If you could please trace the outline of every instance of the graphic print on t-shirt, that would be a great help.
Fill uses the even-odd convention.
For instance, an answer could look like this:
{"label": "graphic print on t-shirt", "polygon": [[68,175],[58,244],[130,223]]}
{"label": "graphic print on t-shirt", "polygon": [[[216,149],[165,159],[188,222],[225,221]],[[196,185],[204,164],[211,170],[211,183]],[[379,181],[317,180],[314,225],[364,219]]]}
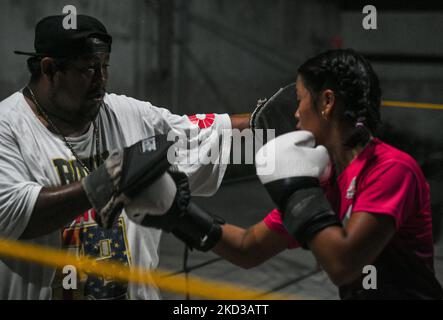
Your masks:
{"label": "graphic print on t-shirt", "polygon": [[347,190],[346,195],[346,199],[353,199],[355,195],[356,191],[356,183],[357,177],[354,177],[351,181],[351,182]]}
{"label": "graphic print on t-shirt", "polygon": [[357,177],[355,176],[351,181],[348,188],[346,192],[346,197],[345,195],[346,200],[351,200],[351,202],[349,205],[345,215],[344,216],[342,220],[343,225],[346,226],[350,218],[352,212],[354,199],[356,191],[356,185]]}
{"label": "graphic print on t-shirt", "polygon": [[[109,261],[118,262],[124,265],[130,265],[131,260],[126,233],[126,228],[124,219],[120,217],[111,229],[107,230],[99,227],[94,220],[95,214],[95,210],[91,209],[75,219],[70,225],[64,228],[62,236],[62,245],[64,248],[74,252],[79,256],[84,256],[95,257],[98,262],[105,261]],[[118,282],[114,279],[106,278],[102,276],[90,275],[83,274],[79,276],[81,293],[79,298],[94,299],[105,299],[107,300],[128,298],[127,293],[127,283]],[[75,182],[81,181],[87,174],[77,160],[67,160],[58,158],[53,160],[53,164],[63,185]],[[79,296],[79,292],[76,293],[63,291],[63,297],[66,299],[72,299]],[[93,159],[81,161],[87,164],[97,163]],[[108,153],[106,152],[100,159],[106,159]]]}
{"label": "graphic print on t-shirt", "polygon": [[[64,229],[63,236],[63,245],[69,250],[74,250],[77,254],[95,257],[98,263],[111,260],[125,265],[129,265],[130,257],[126,235],[126,229],[124,220],[121,216],[110,230],[103,229],[98,226],[93,219],[94,213],[93,209],[87,212],[83,217],[78,218],[68,227]],[[80,279],[83,289],[83,296],[88,299],[122,299],[127,298],[127,283],[121,283],[103,276],[89,275],[81,275]]]}
{"label": "graphic print on t-shirt", "polygon": [[215,119],[215,114],[195,114],[197,115],[188,116],[188,118],[192,123],[197,124],[200,129],[203,129],[211,127],[214,123]]}

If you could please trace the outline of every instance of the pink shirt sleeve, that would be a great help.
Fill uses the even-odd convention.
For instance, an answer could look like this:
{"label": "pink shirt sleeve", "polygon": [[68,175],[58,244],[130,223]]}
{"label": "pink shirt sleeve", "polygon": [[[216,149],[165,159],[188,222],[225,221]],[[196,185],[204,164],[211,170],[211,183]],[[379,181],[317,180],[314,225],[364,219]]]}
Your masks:
{"label": "pink shirt sleeve", "polygon": [[379,164],[371,170],[366,177],[359,185],[356,199],[353,208],[353,212],[367,212],[388,215],[394,218],[397,229],[401,226],[410,213],[416,211],[415,199],[418,181],[412,169],[408,166],[402,163],[392,161]]}
{"label": "pink shirt sleeve", "polygon": [[283,224],[282,219],[281,213],[276,209],[274,209],[265,217],[264,222],[270,230],[271,230],[281,235],[287,239],[288,241],[288,248],[292,249],[300,247],[300,246],[296,240],[287,232]]}

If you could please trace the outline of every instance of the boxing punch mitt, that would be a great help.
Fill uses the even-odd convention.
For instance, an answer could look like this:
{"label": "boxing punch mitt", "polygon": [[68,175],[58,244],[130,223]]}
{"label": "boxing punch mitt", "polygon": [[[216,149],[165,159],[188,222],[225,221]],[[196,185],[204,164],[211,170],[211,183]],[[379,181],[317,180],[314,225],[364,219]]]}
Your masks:
{"label": "boxing punch mitt", "polygon": [[137,195],[146,186],[148,186],[164,173],[170,166],[167,157],[168,150],[174,143],[167,140],[167,135],[158,135],[140,141],[132,146],[119,150],[112,151],[110,155],[103,164],[82,180],[82,185],[91,204],[96,211],[95,219],[99,226],[109,229],[120,214],[127,200]]}
{"label": "boxing punch mitt", "polygon": [[[250,127],[253,131],[257,139],[259,139],[262,145],[268,141],[283,134],[296,130],[297,120],[294,115],[297,110],[297,100],[295,83],[292,83],[281,88],[273,95],[268,100],[267,98],[258,100],[257,105],[250,117]],[[268,136],[267,130],[274,130],[274,134]],[[258,130],[262,130],[262,132],[258,132]]]}

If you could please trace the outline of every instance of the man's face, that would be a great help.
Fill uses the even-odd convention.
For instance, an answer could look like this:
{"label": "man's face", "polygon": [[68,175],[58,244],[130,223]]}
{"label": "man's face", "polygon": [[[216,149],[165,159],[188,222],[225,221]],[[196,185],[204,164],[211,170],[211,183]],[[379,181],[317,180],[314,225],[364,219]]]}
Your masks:
{"label": "man's face", "polygon": [[89,56],[86,56],[74,59],[69,61],[63,71],[57,71],[52,82],[50,98],[55,110],[50,110],[60,118],[69,123],[76,124],[80,124],[87,123],[95,119],[98,113],[105,94],[108,77],[108,70],[110,55],[107,53],[100,53]]}

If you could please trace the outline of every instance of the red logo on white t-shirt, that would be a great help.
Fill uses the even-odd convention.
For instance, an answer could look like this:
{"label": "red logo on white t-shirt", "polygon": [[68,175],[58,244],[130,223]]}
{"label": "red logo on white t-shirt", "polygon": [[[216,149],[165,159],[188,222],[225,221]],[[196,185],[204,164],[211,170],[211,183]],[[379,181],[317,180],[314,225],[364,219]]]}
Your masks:
{"label": "red logo on white t-shirt", "polygon": [[195,114],[197,115],[188,116],[189,120],[193,123],[198,125],[200,129],[208,128],[212,126],[215,120],[215,115],[213,114]]}

